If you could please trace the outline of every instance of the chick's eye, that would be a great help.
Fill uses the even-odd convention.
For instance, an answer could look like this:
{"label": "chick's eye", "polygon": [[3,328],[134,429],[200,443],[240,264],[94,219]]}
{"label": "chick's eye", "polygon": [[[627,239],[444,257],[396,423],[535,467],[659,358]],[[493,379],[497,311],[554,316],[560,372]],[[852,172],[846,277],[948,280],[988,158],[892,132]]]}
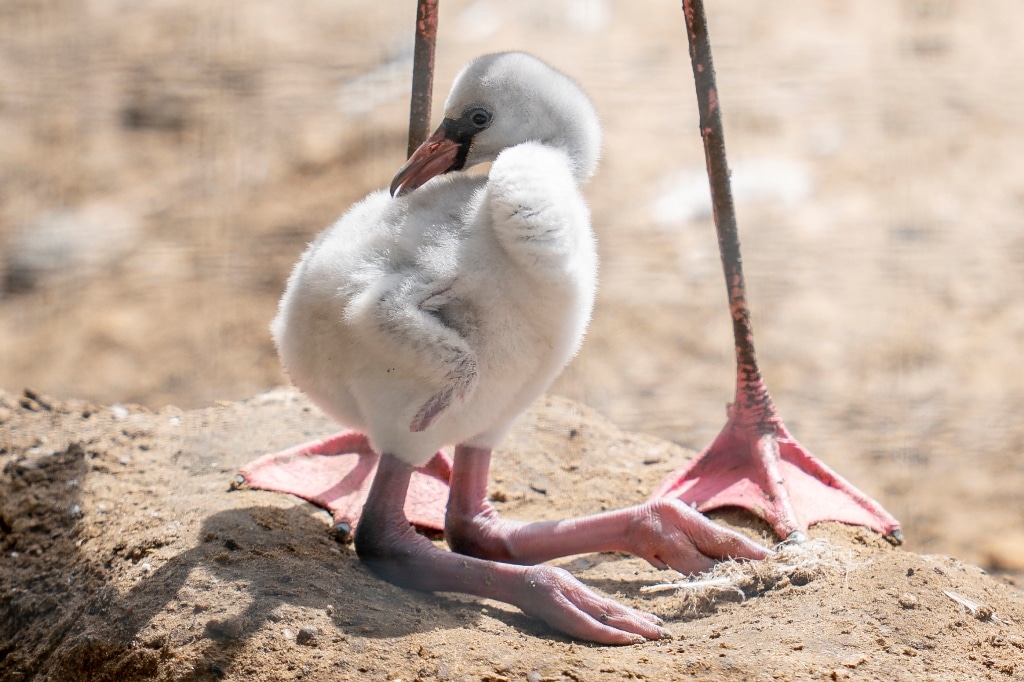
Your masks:
{"label": "chick's eye", "polygon": [[475,109],[469,113],[469,118],[472,124],[478,128],[484,128],[491,122],[491,114],[487,111],[483,109]]}

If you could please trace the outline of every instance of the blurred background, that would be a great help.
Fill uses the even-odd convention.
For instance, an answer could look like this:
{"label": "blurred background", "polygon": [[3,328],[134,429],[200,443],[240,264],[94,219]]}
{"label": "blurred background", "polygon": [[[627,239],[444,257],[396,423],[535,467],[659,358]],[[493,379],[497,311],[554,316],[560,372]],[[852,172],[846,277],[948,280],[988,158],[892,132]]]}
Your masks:
{"label": "blurred background", "polygon": [[[886,3],[810,0],[769,3],[709,0],[708,11],[759,353],[769,386],[793,435],[902,519],[909,549],[954,555],[1024,580],[1024,40],[1024,16],[1014,0],[902,0]],[[244,398],[285,382],[267,329],[288,272],[308,241],[369,190],[386,185],[404,160],[415,2],[214,0],[8,0],[0,4],[0,387],[113,403],[194,407]],[[578,79],[596,102],[607,132],[602,168],[588,188],[602,259],[601,289],[594,320],[582,351],[553,391],[592,405],[624,428],[649,432],[700,450],[720,429],[734,382],[732,340],[708,197],[680,2],[645,0],[443,0],[438,43],[434,122],[458,67],[480,53],[505,49],[530,50]]]}

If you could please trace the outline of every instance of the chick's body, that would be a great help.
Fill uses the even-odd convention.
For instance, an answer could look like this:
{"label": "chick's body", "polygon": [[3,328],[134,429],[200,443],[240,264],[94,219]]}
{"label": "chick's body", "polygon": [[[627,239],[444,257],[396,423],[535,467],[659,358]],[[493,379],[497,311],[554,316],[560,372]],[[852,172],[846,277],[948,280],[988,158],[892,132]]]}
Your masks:
{"label": "chick's body", "polygon": [[368,435],[375,451],[392,454],[415,466],[426,462],[439,447],[458,443],[491,448],[505,435],[517,415],[546,389],[580,346],[593,306],[597,275],[597,256],[587,210],[565,152],[530,141],[504,150],[495,160],[487,177],[462,174],[446,175],[403,197],[376,191],[352,208],[310,246],[292,274],[271,329],[290,378],[332,418]]}

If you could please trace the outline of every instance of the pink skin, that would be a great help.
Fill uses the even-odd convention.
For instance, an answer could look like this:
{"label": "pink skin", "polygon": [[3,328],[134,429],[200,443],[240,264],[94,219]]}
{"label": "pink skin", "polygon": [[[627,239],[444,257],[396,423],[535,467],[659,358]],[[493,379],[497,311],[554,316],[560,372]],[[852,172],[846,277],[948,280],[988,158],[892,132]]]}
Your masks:
{"label": "pink skin", "polygon": [[430,487],[442,478],[447,461],[440,452],[425,468],[415,469],[389,454],[376,458],[360,433],[343,432],[335,436],[261,458],[242,469],[250,486],[294,494],[322,505],[327,497],[337,520],[340,512],[353,527],[359,518],[344,510],[363,509],[355,535],[357,553],[375,573],[392,583],[415,590],[460,592],[510,603],[571,637],[607,644],[628,644],[665,636],[659,619],[596,594],[561,568],[531,565],[568,555],[616,550],[640,556],[659,568],[670,567],[687,574],[705,571],[724,558],[763,559],[771,551],[739,534],[719,527],[677,500],[656,500],[618,511],[559,521],[524,523],[501,518],[485,498],[491,450],[459,445],[450,471],[451,487],[444,524],[446,538],[454,552],[444,551],[416,532],[410,518],[435,519],[439,509],[436,493]]}
{"label": "pink skin", "polygon": [[699,456],[665,478],[649,499],[678,499],[702,512],[725,507],[743,507],[769,523],[781,539],[794,541],[804,541],[809,526],[827,520],[872,528],[898,545],[902,540],[899,522],[883,508],[803,448],[785,429],[760,378],[746,381],[741,371],[736,402],[729,406],[727,423],[713,443]]}
{"label": "pink skin", "polygon": [[[275,453],[264,455],[247,464],[238,471],[242,481],[252,488],[293,494],[328,510],[333,516],[336,528],[347,540],[358,523],[372,482],[377,470],[380,457],[372,449],[366,435],[353,431],[342,431],[324,439],[306,443]],[[439,451],[427,464],[414,470],[411,484],[405,504],[405,513],[416,527],[429,531],[441,532],[444,528],[445,508],[449,492],[448,483],[451,476],[451,458]]]}
{"label": "pink skin", "polygon": [[596,594],[563,570],[548,566],[525,567],[470,557],[442,550],[414,530],[401,508],[413,468],[394,457],[384,454],[368,497],[362,522],[356,530],[355,542],[358,555],[373,571],[389,582],[415,590],[458,592],[499,600],[513,605],[570,636],[606,644],[629,644],[662,637],[664,632],[655,616],[631,609]]}
{"label": "pink skin", "polygon": [[696,573],[708,570],[724,558],[764,559],[770,552],[743,536],[711,523],[707,518],[675,500],[661,499],[624,509],[589,516],[556,521],[524,523],[501,518],[485,497],[491,451],[487,449],[459,446],[455,452],[445,529],[446,539],[454,551],[478,557],[519,564],[534,564],[569,555],[613,551],[629,553],[642,558],[658,568],[672,568],[683,573]]}
{"label": "pink skin", "polygon": [[402,196],[416,189],[432,178],[448,171],[455,162],[459,149],[457,144],[446,137],[446,129],[442,126],[437,129],[412,155],[394,177],[390,189],[392,196]]}
{"label": "pink skin", "polygon": [[670,566],[686,573],[705,570],[724,557],[762,559],[770,551],[740,535],[720,528],[679,502],[664,500],[599,515],[563,521],[525,524],[501,519],[485,499],[490,450],[461,446],[456,448],[445,534],[456,553],[443,551],[415,532],[402,509],[413,468],[394,457],[383,455],[355,537],[357,553],[375,573],[395,584],[416,590],[460,592],[507,602],[570,636],[605,644],[628,644],[665,636],[658,617],[628,608],[593,592],[562,569],[548,566],[524,566],[571,554],[605,551],[633,552],[660,567]]}

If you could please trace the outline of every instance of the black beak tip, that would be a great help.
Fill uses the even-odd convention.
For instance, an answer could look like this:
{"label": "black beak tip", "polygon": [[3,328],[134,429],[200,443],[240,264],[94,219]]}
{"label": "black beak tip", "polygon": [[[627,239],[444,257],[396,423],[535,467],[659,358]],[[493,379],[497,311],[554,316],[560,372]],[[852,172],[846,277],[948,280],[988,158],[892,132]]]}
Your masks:
{"label": "black beak tip", "polygon": [[403,189],[403,183],[399,177],[396,177],[392,182],[389,189],[391,197],[394,198],[398,197],[404,194]]}

